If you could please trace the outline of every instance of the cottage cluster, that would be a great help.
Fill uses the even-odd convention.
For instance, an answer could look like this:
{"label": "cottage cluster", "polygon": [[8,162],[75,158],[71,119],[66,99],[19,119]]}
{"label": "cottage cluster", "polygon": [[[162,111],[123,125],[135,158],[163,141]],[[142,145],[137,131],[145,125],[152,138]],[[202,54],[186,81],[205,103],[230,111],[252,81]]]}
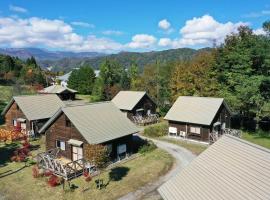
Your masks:
{"label": "cottage cluster", "polygon": [[[132,154],[133,145],[132,135],[139,132],[138,124],[144,125],[158,122],[158,116],[156,112],[157,105],[146,92],[136,91],[121,91],[109,102],[87,103],[83,101],[76,100],[76,91],[69,88],[58,85],[54,85],[39,91],[39,95],[21,96],[13,97],[2,113],[5,116],[6,128],[10,130],[16,128],[29,135],[46,134],[46,150],[57,148],[61,149],[61,155],[72,161],[83,158],[83,148],[84,144],[99,144],[106,145],[110,151],[111,159],[121,159]],[[190,97],[184,97],[180,96],[165,117],[169,124],[168,135],[174,137],[181,137],[187,139],[193,139],[205,142],[210,142],[212,132],[220,136],[226,127],[230,127],[230,122],[231,112],[223,98]]]}
{"label": "cottage cluster", "polygon": [[[109,151],[111,160],[116,161],[127,157],[133,153],[133,135],[140,132],[139,126],[158,122],[157,105],[146,92],[132,91],[120,91],[111,101],[92,103],[76,100],[77,91],[64,87],[55,85],[41,90],[38,95],[22,96],[13,97],[2,113],[5,117],[6,129],[12,130],[16,129],[28,135],[46,134],[46,151],[58,149],[63,160],[74,162],[84,159],[84,146],[91,144],[98,144],[105,145]],[[164,199],[195,199],[202,197],[207,200],[210,195],[214,199],[234,199],[238,197],[242,199],[255,199],[256,195],[261,195],[262,199],[270,193],[263,188],[251,190],[254,181],[264,185],[268,184],[266,176],[270,169],[269,151],[263,148],[229,135],[225,135],[217,141],[231,126],[231,119],[232,113],[223,98],[197,97],[180,96],[173,105],[164,118],[168,123],[168,136],[207,143],[215,143],[187,167],[174,177],[157,189]],[[252,177],[255,173],[257,178]]]}

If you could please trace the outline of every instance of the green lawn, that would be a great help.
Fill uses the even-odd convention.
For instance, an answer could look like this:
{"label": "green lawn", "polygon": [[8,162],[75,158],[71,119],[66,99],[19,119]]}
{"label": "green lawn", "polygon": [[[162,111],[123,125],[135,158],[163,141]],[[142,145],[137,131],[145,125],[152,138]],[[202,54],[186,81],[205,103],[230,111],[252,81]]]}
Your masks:
{"label": "green lawn", "polygon": [[80,100],[84,100],[85,101],[90,102],[91,98],[91,95],[90,95],[76,94],[76,99]]}
{"label": "green lawn", "polygon": [[259,131],[255,132],[257,133],[243,132],[242,137],[242,139],[244,139],[248,141],[259,145],[267,148],[270,149],[270,133],[263,132]]}
{"label": "green lawn", "polygon": [[[29,200],[36,199],[51,199],[55,200],[64,199],[74,199],[78,200],[83,199],[117,199],[122,196],[137,189],[142,186],[157,179],[160,176],[166,173],[172,167],[174,159],[169,154],[164,151],[156,148],[154,151],[147,153],[127,162],[117,165],[113,168],[101,174],[101,177],[107,186],[100,190],[96,189],[94,181],[96,178],[89,183],[85,182],[84,177],[80,177],[71,181],[77,189],[71,190],[66,187],[65,191],[62,190],[62,185],[54,188],[49,187],[46,182],[44,177],[35,179],[32,176],[32,167],[23,168],[24,163],[11,163],[6,158],[4,166],[0,167],[0,196],[5,193],[6,199],[25,199]],[[41,143],[36,142],[37,147],[40,147],[33,152],[35,154],[44,148],[43,142]],[[1,177],[7,173],[13,172],[17,169],[21,169],[19,171],[7,176]],[[3,152],[4,144],[0,148],[1,158]],[[38,146],[38,145],[42,144],[42,146]]]}
{"label": "green lawn", "polygon": [[8,103],[7,102],[9,101],[13,94],[13,87],[11,86],[4,86],[0,85],[0,102]]}

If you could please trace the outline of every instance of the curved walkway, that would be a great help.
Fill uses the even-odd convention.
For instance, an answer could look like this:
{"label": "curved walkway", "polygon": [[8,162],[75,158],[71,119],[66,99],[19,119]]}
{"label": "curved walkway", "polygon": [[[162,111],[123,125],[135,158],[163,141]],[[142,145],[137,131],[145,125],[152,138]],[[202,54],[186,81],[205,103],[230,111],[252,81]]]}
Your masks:
{"label": "curved walkway", "polygon": [[159,178],[157,181],[149,183],[146,185],[133,192],[129,193],[126,195],[120,198],[119,200],[133,200],[149,198],[150,199],[155,199],[155,195],[157,199],[159,195],[158,196],[156,189],[161,185],[171,178],[175,176],[175,175],[192,161],[196,156],[188,150],[184,148],[174,144],[163,141],[158,140],[141,136],[138,136],[144,139],[152,140],[158,147],[159,148],[165,150],[175,158],[175,162],[173,168],[165,175]]}

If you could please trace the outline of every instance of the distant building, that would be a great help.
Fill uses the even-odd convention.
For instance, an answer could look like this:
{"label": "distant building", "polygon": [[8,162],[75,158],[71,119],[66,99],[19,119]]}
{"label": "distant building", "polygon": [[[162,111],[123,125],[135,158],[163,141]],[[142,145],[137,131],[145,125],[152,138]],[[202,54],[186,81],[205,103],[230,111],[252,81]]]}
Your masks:
{"label": "distant building", "polygon": [[13,97],[3,111],[2,114],[4,116],[6,128],[8,130],[17,130],[21,131],[25,133],[33,134],[37,132],[45,123],[48,119],[52,117],[59,108],[65,104],[60,100],[58,96],[53,94],[48,95],[39,95],[21,96],[17,96]]}
{"label": "distant building", "polygon": [[132,153],[132,145],[133,143],[132,134],[139,132],[135,125],[130,122],[112,102],[101,102],[99,103],[94,103],[62,107],[39,131],[41,133],[46,133],[46,150],[50,150],[57,147],[61,149],[60,154],[70,160],[77,160],[83,158],[84,154],[84,146],[87,144],[99,144],[106,145],[110,152],[111,159],[121,159]]}
{"label": "distant building", "polygon": [[[67,87],[68,85],[68,81],[70,76],[72,72],[72,71],[69,72],[61,76],[57,76],[56,79],[56,80],[60,80],[60,85],[64,87]],[[95,70],[94,69],[95,77],[99,77],[100,70]],[[74,68],[75,70],[80,68]]]}
{"label": "distant building", "polygon": [[270,150],[230,135],[223,135],[220,139],[197,157],[186,167],[159,188],[158,191],[164,200],[186,200],[195,199],[234,200],[270,200]]}
{"label": "distant building", "polygon": [[61,76],[57,76],[56,79],[56,80],[60,80],[61,81],[60,84],[61,86],[66,87],[67,87],[69,78],[72,72],[72,71],[69,72]]}
{"label": "distant building", "polygon": [[54,85],[47,87],[37,92],[40,94],[56,94],[60,99],[64,101],[67,100],[75,100],[77,91],[69,88],[68,87],[64,87],[60,85]]}
{"label": "distant building", "polygon": [[180,137],[202,141],[209,142],[210,138],[210,133],[215,132],[220,135],[223,134],[223,130],[226,128],[230,128],[231,116],[231,112],[229,108],[225,102],[223,98],[202,97],[184,96],[180,96],[173,105],[164,118],[164,119],[169,121],[169,128],[168,132],[169,136]]}
{"label": "distant building", "polygon": [[143,118],[156,114],[156,103],[149,97],[145,91],[120,91],[112,100],[112,101],[122,112],[126,114],[126,115],[130,120],[134,121],[134,117],[141,117]]}

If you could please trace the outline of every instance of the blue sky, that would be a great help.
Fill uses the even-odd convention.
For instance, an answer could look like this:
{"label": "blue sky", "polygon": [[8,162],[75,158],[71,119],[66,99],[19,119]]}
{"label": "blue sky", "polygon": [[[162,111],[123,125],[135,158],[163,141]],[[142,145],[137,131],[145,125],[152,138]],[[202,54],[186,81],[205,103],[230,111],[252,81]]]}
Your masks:
{"label": "blue sky", "polygon": [[31,0],[24,1],[20,0],[12,1],[0,1],[0,47],[42,47],[54,50],[89,51],[111,52],[126,51],[146,51],[185,47],[198,48],[212,45],[213,41],[221,43],[226,35],[237,30],[237,27],[241,25],[249,25],[255,30],[256,34],[263,34],[261,24],[268,19],[270,19],[270,2],[265,0],[256,1],[246,0],[232,1],[218,0],[206,0],[202,1],[196,0],[182,1],[178,0],[141,0],[133,1],[123,0],[107,1],[103,0],[97,1],[82,1],[78,0],[74,1],[52,0],[41,1]]}

